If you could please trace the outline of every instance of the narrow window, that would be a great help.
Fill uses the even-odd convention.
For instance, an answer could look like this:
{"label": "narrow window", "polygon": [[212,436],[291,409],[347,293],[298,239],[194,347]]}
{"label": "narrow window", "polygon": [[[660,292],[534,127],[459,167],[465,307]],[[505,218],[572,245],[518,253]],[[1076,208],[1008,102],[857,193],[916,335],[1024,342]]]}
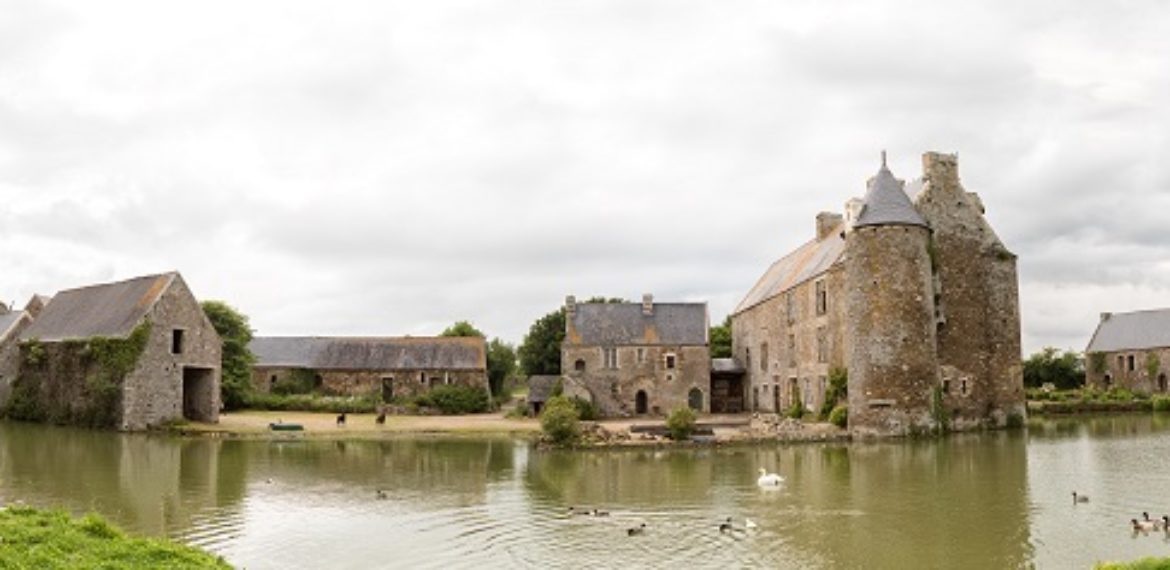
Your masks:
{"label": "narrow window", "polygon": [[674,354],[667,354],[665,357],[665,367],[668,369],[674,369],[676,364],[676,358]]}
{"label": "narrow window", "polygon": [[815,283],[816,311],[816,315],[823,315],[827,313],[827,293],[824,280],[820,280]]}
{"label": "narrow window", "polygon": [[171,354],[182,354],[184,348],[183,344],[184,338],[184,331],[181,329],[173,329],[172,334]]}
{"label": "narrow window", "polygon": [[823,363],[827,362],[828,356],[827,336],[826,327],[822,326],[817,328],[816,336],[817,348],[817,356],[818,362]]}
{"label": "narrow window", "polygon": [[795,322],[797,318],[795,302],[795,298],[791,291],[786,296],[786,313],[787,321],[790,325]]}
{"label": "narrow window", "polygon": [[1131,372],[1135,370],[1135,357],[1133,354],[1129,354],[1131,355],[1128,355],[1128,371],[1132,371]]}
{"label": "narrow window", "polygon": [[941,389],[943,394],[949,394],[950,382],[949,380],[943,380]]}
{"label": "narrow window", "polygon": [[645,362],[645,348],[636,348],[636,359],[638,364],[641,364]]}
{"label": "narrow window", "polygon": [[751,369],[752,361],[751,357],[750,348],[746,348],[745,351],[746,355],[745,362],[745,366],[748,371],[752,370]]}
{"label": "narrow window", "polygon": [[421,384],[425,385],[426,383],[426,379],[425,372],[420,372],[419,380]]}
{"label": "narrow window", "polygon": [[961,380],[960,391],[963,396],[967,396],[968,394],[968,383],[966,379]]}
{"label": "narrow window", "polygon": [[796,338],[794,334],[790,334],[788,337],[788,363],[789,367],[794,367],[797,365],[796,342]]}
{"label": "narrow window", "polygon": [[760,347],[760,370],[766,372],[768,368],[768,343],[762,343]]}
{"label": "narrow window", "polygon": [[584,372],[586,368],[586,362],[582,359],[577,359],[574,365],[574,369],[579,372]]}
{"label": "narrow window", "polygon": [[618,369],[617,358],[617,348],[602,348],[603,356],[603,367],[607,369]]}

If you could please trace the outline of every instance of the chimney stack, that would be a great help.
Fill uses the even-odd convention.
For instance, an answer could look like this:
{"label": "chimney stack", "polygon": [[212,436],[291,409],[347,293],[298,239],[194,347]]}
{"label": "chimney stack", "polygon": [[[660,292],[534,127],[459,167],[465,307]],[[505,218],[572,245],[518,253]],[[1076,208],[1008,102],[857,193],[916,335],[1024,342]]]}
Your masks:
{"label": "chimney stack", "polygon": [[960,187],[958,176],[957,154],[948,154],[936,152],[925,152],[922,157],[924,178],[934,188],[944,188],[948,190],[958,191]]}
{"label": "chimney stack", "polygon": [[643,315],[648,316],[653,316],[653,295],[648,293],[643,295],[642,304],[642,309]]}
{"label": "chimney stack", "polygon": [[819,212],[816,217],[816,238],[818,241],[823,240],[831,234],[833,230],[839,226],[843,222],[844,218],[842,215],[831,212]]}
{"label": "chimney stack", "polygon": [[1100,322],[1104,322],[1110,319],[1113,313],[1109,312],[1101,312],[1100,315]]}
{"label": "chimney stack", "polygon": [[571,317],[575,314],[576,308],[576,303],[575,296],[571,295],[566,296],[565,305],[566,314]]}

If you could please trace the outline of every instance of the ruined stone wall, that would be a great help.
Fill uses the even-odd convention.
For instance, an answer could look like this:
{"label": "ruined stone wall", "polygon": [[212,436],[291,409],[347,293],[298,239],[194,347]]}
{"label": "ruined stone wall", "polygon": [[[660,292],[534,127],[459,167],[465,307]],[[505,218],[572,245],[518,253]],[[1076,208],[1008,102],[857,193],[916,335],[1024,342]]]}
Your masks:
{"label": "ruined stone wall", "polygon": [[[1157,349],[1121,351],[1098,353],[1102,355],[1101,369],[1095,367],[1092,354],[1086,355],[1086,385],[1101,390],[1107,390],[1114,387],[1119,387],[1146,394],[1164,394],[1170,391],[1170,348],[1155,348]],[[1131,355],[1133,359],[1133,368],[1129,366]]]}
{"label": "ruined stone wall", "polygon": [[[567,344],[562,347],[562,374],[585,385],[591,394],[600,414],[609,417],[625,417],[635,415],[636,394],[640,391],[646,392],[648,403],[648,414],[664,415],[675,409],[687,406],[691,390],[698,389],[703,395],[702,412],[710,411],[710,359],[708,346],[666,345],[626,345],[617,347],[617,369],[604,368],[603,347]],[[675,355],[675,368],[667,368],[667,354]],[[578,360],[584,364],[584,371],[577,370]],[[638,351],[642,350],[642,360],[638,359]]]}
{"label": "ruined stone wall", "polygon": [[[797,396],[806,404],[806,410],[817,411],[823,403],[830,369],[845,366],[845,276],[843,265],[837,264],[825,272],[751,308],[732,316],[732,335],[733,355],[747,369],[746,382],[748,409],[767,412],[782,412],[788,410]],[[827,296],[823,313],[818,312],[816,295],[818,282],[823,282]],[[824,355],[819,351],[818,338],[824,337]]]}
{"label": "ruined stone wall", "polygon": [[[152,325],[148,341],[136,368],[125,378],[121,429],[137,430],[184,418],[183,394],[184,388],[184,366],[211,370],[209,382],[198,384],[195,400],[195,417],[187,419],[216,423],[221,405],[220,396],[222,341],[195,298],[180,276],[176,276],[145,319]],[[172,335],[175,330],[183,330],[182,353],[172,354]]]}
{"label": "ruined stone wall", "polygon": [[[459,370],[427,369],[423,370],[327,370],[306,372],[320,377],[319,391],[327,395],[358,396],[371,396],[380,398],[383,394],[383,380],[390,380],[392,399],[414,397],[429,391],[433,387],[444,385],[458,385],[488,390],[487,372],[483,370]],[[259,393],[270,393],[274,382],[288,379],[297,369],[274,367],[254,367],[252,376],[253,386]]]}
{"label": "ruined stone wall", "polygon": [[933,229],[931,255],[936,278],[938,356],[941,369],[945,403],[953,428],[962,429],[987,423],[1003,426],[1010,414],[1025,414],[1022,374],[1016,259],[1004,246],[985,219],[981,200],[975,194],[966,192],[959,182],[956,156],[927,152],[923,157],[924,187],[915,200],[916,207]]}
{"label": "ruined stone wall", "polygon": [[852,432],[863,435],[902,435],[932,429],[931,399],[938,380],[931,265],[928,253],[929,229],[915,226],[892,225],[855,228],[847,236],[845,270],[846,322],[850,347],[848,359],[849,424]]}

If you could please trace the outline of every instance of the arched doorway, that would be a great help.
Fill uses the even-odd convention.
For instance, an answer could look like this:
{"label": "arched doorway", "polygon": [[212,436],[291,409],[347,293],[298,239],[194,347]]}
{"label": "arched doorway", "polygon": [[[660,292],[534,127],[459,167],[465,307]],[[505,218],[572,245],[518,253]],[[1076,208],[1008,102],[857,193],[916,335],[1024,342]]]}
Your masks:
{"label": "arched doorway", "polygon": [[689,391],[688,398],[688,405],[694,412],[702,412],[703,408],[703,392],[698,388],[693,388]]}
{"label": "arched doorway", "polygon": [[638,414],[646,414],[648,411],[648,397],[645,391],[640,390],[636,393],[635,402],[635,412]]}

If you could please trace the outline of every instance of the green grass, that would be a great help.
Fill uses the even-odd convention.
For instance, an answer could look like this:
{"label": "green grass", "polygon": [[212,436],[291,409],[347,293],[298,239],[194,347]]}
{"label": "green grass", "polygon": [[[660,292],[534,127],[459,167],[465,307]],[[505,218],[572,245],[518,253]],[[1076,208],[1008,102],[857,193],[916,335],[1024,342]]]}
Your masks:
{"label": "green grass", "polygon": [[1095,570],[1170,570],[1170,558],[1157,558],[1149,557],[1126,563],[1099,563],[1095,566]]}
{"label": "green grass", "polygon": [[167,540],[129,537],[94,513],[77,519],[62,511],[49,511],[14,506],[0,510],[0,568],[45,570],[82,568],[121,569],[156,568],[181,569],[231,569],[222,559],[202,551]]}

